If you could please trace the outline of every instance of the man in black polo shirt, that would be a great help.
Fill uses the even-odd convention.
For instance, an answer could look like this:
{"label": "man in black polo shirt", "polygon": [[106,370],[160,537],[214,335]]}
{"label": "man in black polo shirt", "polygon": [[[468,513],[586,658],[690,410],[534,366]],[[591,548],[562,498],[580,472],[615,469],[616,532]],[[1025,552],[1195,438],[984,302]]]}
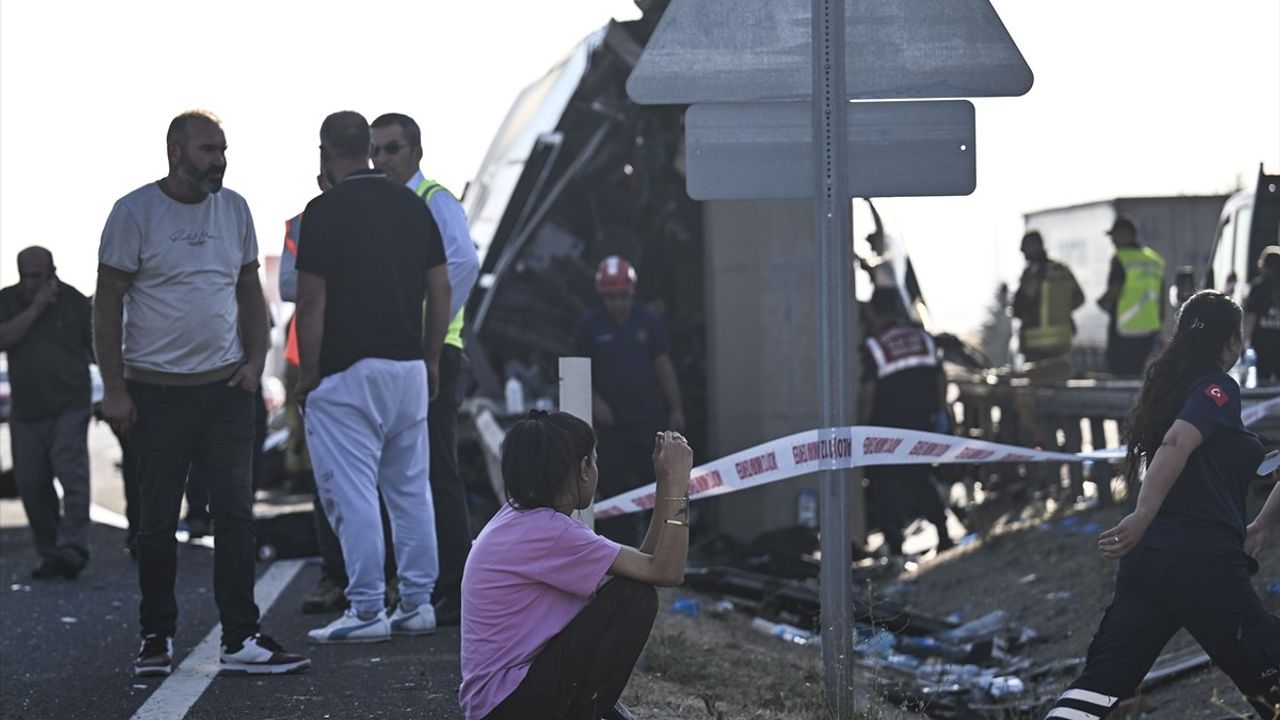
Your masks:
{"label": "man in black polo shirt", "polygon": [[[10,435],[16,479],[41,562],[32,573],[32,578],[77,577],[87,561],[90,493],[87,436],[91,399],[89,367],[92,353],[91,304],[83,294],[57,278],[51,252],[41,247],[28,247],[17,255],[20,283],[0,290],[0,350],[8,354],[13,392]],[[53,484],[55,475],[63,487],[62,512]]]}
{"label": "man in black polo shirt", "polygon": [[[434,633],[436,623],[431,598],[438,573],[437,542],[428,474],[427,402],[438,390],[438,365],[448,323],[451,293],[442,238],[428,208],[412,191],[369,167],[370,128],[362,115],[347,111],[328,116],[321,127],[321,166],[333,189],[313,199],[304,210],[299,244],[297,330],[300,362],[297,395],[305,407],[307,439],[323,509],[341,543],[349,582],[346,593],[351,606],[341,618],[308,634],[315,643],[370,642],[389,639],[390,635]],[[380,491],[392,524],[401,600],[389,619],[384,610],[384,545],[378,499]]]}

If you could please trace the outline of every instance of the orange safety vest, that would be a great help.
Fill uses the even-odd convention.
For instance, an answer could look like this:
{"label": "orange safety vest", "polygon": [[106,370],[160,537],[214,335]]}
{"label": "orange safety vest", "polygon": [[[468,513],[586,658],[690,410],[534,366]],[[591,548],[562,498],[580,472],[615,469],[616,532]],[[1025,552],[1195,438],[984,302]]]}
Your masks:
{"label": "orange safety vest", "polygon": [[[296,367],[300,365],[300,358],[296,328],[296,312],[289,320],[285,353],[285,361]],[[302,217],[302,213],[286,222],[286,228],[285,249],[296,258],[298,247],[297,243]]]}

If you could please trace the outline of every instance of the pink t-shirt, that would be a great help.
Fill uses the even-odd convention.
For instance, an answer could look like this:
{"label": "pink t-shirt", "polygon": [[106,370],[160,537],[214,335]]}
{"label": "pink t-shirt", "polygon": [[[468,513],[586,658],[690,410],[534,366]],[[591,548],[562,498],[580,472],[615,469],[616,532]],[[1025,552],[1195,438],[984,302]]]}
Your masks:
{"label": "pink t-shirt", "polygon": [[469,553],[462,583],[461,660],[462,682],[458,698],[467,720],[478,720],[490,712],[519,686],[536,656],[592,599],[596,589],[620,551],[620,545],[598,535],[576,519],[547,508],[520,510],[506,503],[485,527]]}

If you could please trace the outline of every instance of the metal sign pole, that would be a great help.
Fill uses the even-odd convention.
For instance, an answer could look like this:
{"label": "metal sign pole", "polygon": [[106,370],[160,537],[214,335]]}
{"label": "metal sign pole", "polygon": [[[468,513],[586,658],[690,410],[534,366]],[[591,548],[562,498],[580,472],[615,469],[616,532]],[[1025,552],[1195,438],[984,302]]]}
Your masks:
{"label": "metal sign pole", "polygon": [[[821,426],[829,429],[850,426],[856,385],[848,382],[851,334],[856,330],[856,314],[849,312],[853,300],[851,264],[851,212],[846,173],[847,134],[846,129],[845,0],[813,0],[812,24],[814,157],[816,172],[814,230],[820,274],[818,311]],[[849,501],[851,470],[829,470],[822,473],[821,533],[821,620],[826,692],[831,717],[842,719],[852,718],[855,710],[853,692],[851,567]]]}

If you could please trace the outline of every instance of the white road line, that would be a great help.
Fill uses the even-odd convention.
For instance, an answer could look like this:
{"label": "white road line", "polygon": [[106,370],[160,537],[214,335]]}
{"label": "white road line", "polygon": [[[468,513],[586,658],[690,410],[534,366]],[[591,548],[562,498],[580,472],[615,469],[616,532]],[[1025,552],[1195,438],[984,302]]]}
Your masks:
{"label": "white road line", "polygon": [[[128,530],[128,520],[126,516],[93,502],[90,506],[90,517],[91,521],[114,528]],[[205,536],[193,541],[189,540],[185,530],[179,530],[176,534],[178,541],[186,544],[197,545],[212,549],[214,545],[214,536]]]}
{"label": "white road line", "polygon": [[104,525],[120,529],[128,530],[128,520],[126,516],[109,509],[96,503],[92,503],[89,509],[89,513],[91,521]]}
{"label": "white road line", "polygon": [[[181,720],[201,696],[218,673],[219,664],[221,625],[216,625],[174,672],[154,692],[130,720]],[[264,618],[278,597],[305,564],[303,560],[283,560],[275,562],[255,583],[255,598],[261,614]]]}

